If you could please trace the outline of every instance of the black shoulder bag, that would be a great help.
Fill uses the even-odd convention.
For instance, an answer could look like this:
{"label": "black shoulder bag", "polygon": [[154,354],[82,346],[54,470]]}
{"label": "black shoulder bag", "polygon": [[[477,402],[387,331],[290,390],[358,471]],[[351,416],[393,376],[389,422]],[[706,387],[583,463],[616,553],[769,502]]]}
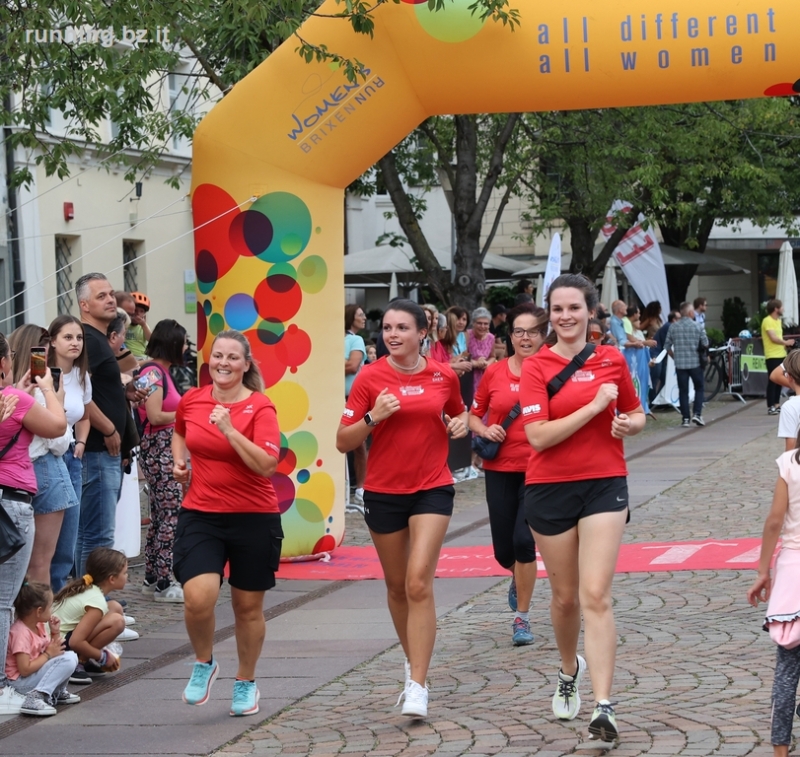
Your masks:
{"label": "black shoulder bag", "polygon": [[[551,399],[564,385],[575,372],[581,368],[594,351],[596,345],[588,343],[578,355],[573,357],[572,361],[549,382],[547,386],[548,397]],[[478,436],[474,436],[471,445],[476,454],[484,460],[494,459],[498,453],[502,442],[496,441],[490,441]],[[506,431],[514,420],[521,414],[521,407],[518,402],[512,408],[510,412],[500,425]]]}
{"label": "black shoulder bag", "polygon": [[[27,543],[9,514],[0,503],[0,564],[4,563],[16,554]],[[20,432],[18,431],[0,452],[0,460],[4,456],[19,439]]]}

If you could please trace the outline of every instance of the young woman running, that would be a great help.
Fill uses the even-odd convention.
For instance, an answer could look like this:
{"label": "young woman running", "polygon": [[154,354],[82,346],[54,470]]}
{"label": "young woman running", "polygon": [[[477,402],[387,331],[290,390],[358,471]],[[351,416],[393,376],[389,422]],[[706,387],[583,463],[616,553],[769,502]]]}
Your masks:
{"label": "young woman running", "polygon": [[525,477],[530,448],[521,419],[514,419],[506,430],[502,425],[519,399],[520,378],[524,361],[534,355],[542,346],[547,335],[547,313],[530,302],[512,308],[507,317],[509,339],[513,348],[512,356],[488,367],[474,399],[469,418],[470,430],[491,442],[501,442],[497,457],[483,462],[487,501],[495,560],[513,573],[509,593],[509,605],[515,613],[512,629],[512,643],[516,646],[531,644],[534,640],[530,625],[529,612],[537,571],[535,543],[525,519],[524,505]]}
{"label": "young woman running", "polygon": [[353,384],[337,434],[336,447],[342,454],[357,447],[372,433],[373,438],[368,461],[364,495],[365,519],[384,571],[390,614],[407,659],[403,714],[421,718],[427,717],[428,691],[426,680],[436,635],[436,620],[433,583],[438,558],[452,512],[454,495],[453,477],[447,465],[448,437],[461,438],[467,435],[467,417],[457,377],[449,366],[420,356],[420,346],[427,333],[427,317],[418,304],[408,300],[393,300],[383,318],[383,338],[390,355],[364,367]]}
{"label": "young woman running", "polygon": [[614,710],[610,701],[617,642],[612,606],[611,589],[619,549],[628,515],[627,473],[622,438],[640,432],[646,421],[624,358],[615,347],[599,346],[551,399],[547,385],[583,351],[587,343],[588,327],[598,303],[597,289],[582,275],[565,274],[555,279],[548,293],[549,316],[557,341],[523,364],[520,391],[523,422],[532,450],[527,469],[525,503],[526,517],[546,567],[552,590],[551,617],[561,661],[552,708],[558,719],[573,720],[580,708],[579,684],[588,664],[577,652],[582,612],[585,622],[585,646],[596,704],[589,726],[590,736],[613,742],[618,736]]}

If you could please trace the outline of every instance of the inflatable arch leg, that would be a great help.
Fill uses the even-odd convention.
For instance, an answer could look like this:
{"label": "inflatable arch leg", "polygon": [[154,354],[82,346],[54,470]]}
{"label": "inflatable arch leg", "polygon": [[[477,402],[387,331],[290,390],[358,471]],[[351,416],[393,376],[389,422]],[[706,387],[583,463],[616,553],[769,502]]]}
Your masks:
{"label": "inflatable arch leg", "polygon": [[[198,342],[203,362],[207,362],[212,335],[229,326],[248,333],[279,415],[283,450],[275,482],[283,513],[285,557],[308,555],[337,547],[344,534],[343,462],[333,443],[343,403],[342,339],[343,287],[343,189],[430,115],[613,107],[786,95],[800,91],[800,50],[796,43],[800,12],[798,0],[731,2],[724,0],[675,0],[660,6],[646,0],[631,3],[566,0],[554,5],[532,0],[512,0],[522,19],[516,31],[472,16],[467,8],[473,0],[456,0],[439,13],[430,12],[426,2],[405,1],[376,9],[374,38],[354,34],[346,21],[313,17],[302,28],[303,38],[366,64],[366,79],[352,84],[333,66],[304,63],[290,40],[234,88],[202,121],[194,138],[193,203],[196,226],[225,213],[196,232],[196,263],[198,286]],[[320,8],[324,15],[342,10],[330,0]]]}

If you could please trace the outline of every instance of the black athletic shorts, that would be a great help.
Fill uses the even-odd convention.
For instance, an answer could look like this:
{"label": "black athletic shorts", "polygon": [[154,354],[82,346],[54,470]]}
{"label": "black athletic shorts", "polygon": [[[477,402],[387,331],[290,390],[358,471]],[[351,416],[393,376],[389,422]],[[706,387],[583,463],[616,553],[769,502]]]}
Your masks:
{"label": "black athletic shorts", "polygon": [[371,530],[377,533],[394,533],[407,528],[411,516],[422,514],[437,514],[449,517],[452,515],[455,490],[452,485],[406,494],[395,495],[364,490],[364,512],[365,522]]}
{"label": "black athletic shorts", "polygon": [[278,570],[283,536],[279,513],[212,513],[182,508],[179,513],[174,546],[174,573],[177,580],[183,584],[199,575],[218,572],[221,581],[226,563],[230,564],[229,585],[245,591],[265,591],[275,586],[275,574]]}
{"label": "black athletic shorts", "polygon": [[615,512],[628,509],[628,493],[626,476],[553,483],[530,484],[525,487],[525,510],[526,520],[534,532],[547,536],[561,534],[576,526],[580,519],[592,515],[605,512]]}

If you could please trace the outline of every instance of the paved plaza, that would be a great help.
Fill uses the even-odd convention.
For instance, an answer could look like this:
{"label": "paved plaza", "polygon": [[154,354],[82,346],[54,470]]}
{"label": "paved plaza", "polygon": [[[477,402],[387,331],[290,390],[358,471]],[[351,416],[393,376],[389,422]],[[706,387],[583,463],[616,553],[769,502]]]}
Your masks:
{"label": "paved plaza", "polygon": [[[386,606],[382,581],[281,581],[267,596],[267,638],[259,667],[261,714],[250,718],[230,718],[228,713],[235,662],[232,616],[226,594],[219,603],[217,656],[223,669],[207,706],[193,709],[179,701],[193,661],[182,621],[182,606],[156,605],[137,593],[141,573],[133,569],[131,587],[124,592],[143,638],[126,644],[122,671],[77,690],[85,700],[42,721],[21,716],[0,722],[0,753],[11,755],[221,755],[225,754],[402,757],[441,756],[602,754],[585,731],[593,704],[588,676],[581,689],[584,705],[574,722],[555,722],[550,707],[559,662],[548,614],[549,588],[545,578],[537,583],[531,615],[536,642],[528,648],[511,646],[511,614],[506,602],[507,578],[453,578],[436,580],[439,632],[430,674],[429,718],[423,722],[408,721],[394,706],[402,687],[403,665]],[[774,647],[760,627],[762,613],[746,605],[745,594],[754,572],[722,569],[618,574],[614,589],[619,645],[614,693],[621,737],[613,755],[739,756],[771,754],[768,723]],[[729,398],[706,409],[706,429],[677,430],[664,415],[628,445],[632,515],[624,542],[708,542],[758,537],[771,499],[782,442],[775,438],[777,419],[766,415],[763,400],[743,405]],[[481,480],[460,483],[447,546],[483,545],[490,542]],[[347,545],[369,542],[359,515],[347,515]]]}

